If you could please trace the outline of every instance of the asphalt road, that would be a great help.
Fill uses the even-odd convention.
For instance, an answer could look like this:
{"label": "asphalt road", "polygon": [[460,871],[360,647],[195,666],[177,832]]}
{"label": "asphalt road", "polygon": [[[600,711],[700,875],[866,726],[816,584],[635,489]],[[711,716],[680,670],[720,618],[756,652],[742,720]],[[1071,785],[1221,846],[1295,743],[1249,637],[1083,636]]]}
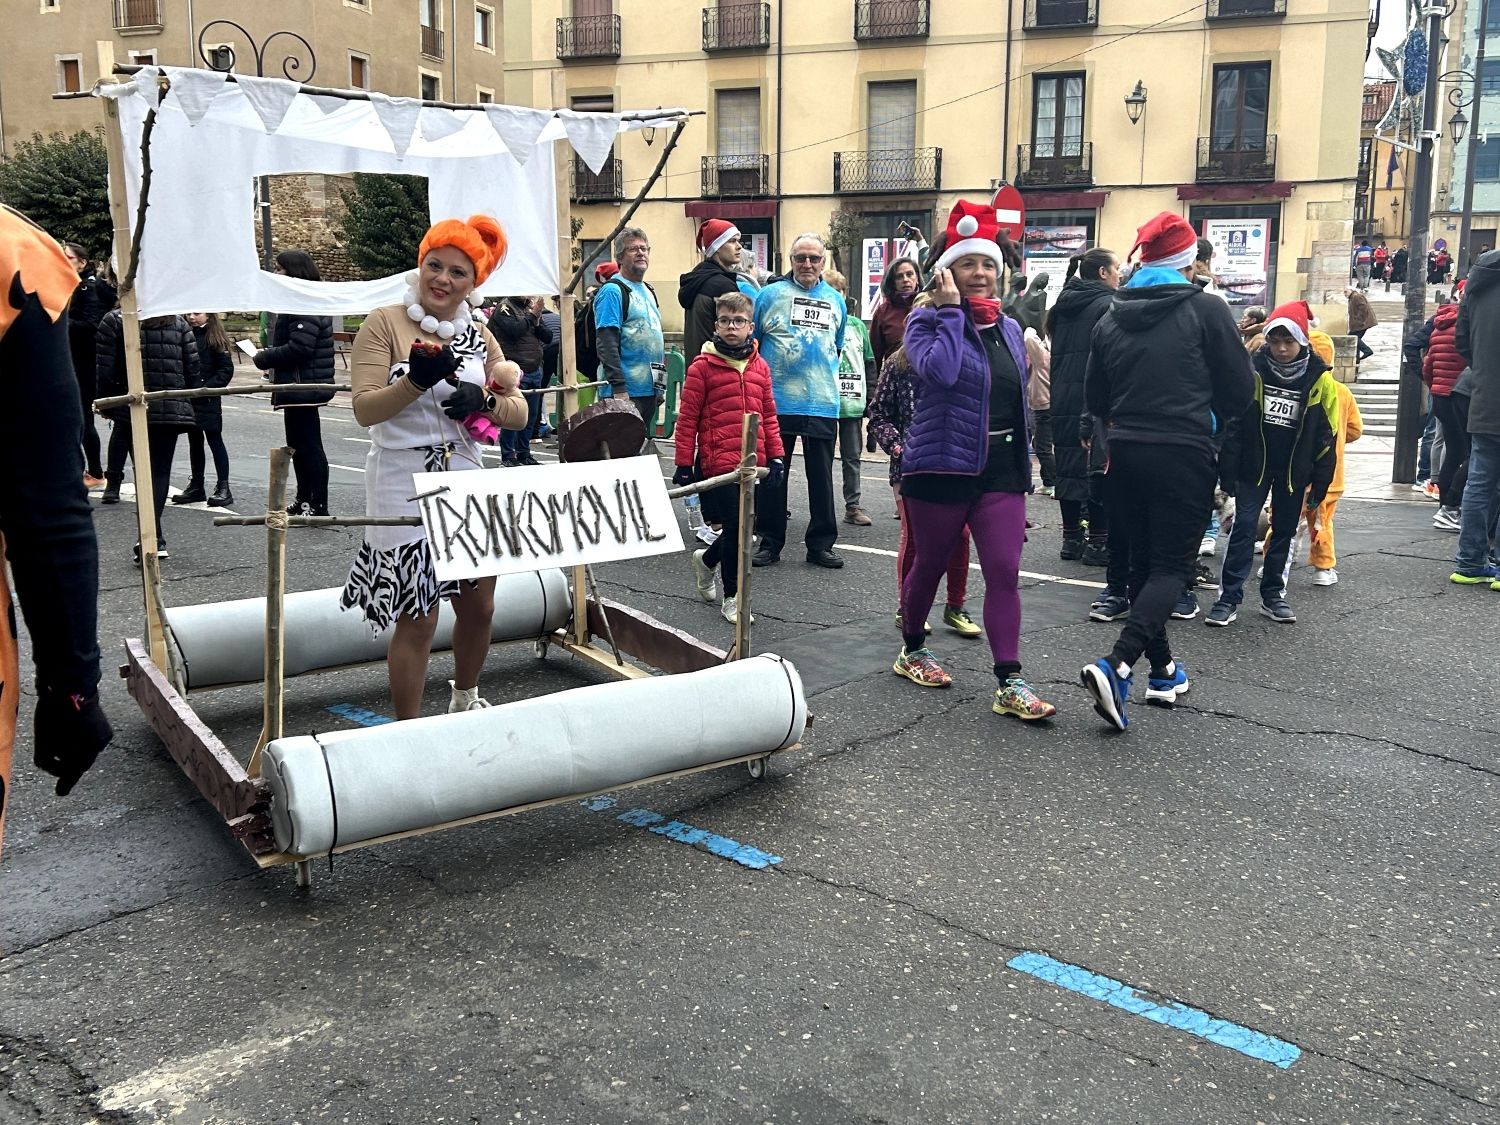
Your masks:
{"label": "asphalt road", "polygon": [[[1302,620],[1288,629],[1251,614],[1228,630],[1172,626],[1195,686],[1175,712],[1136,708],[1130,734],[1114,736],[1093,716],[1075,676],[1113,637],[1083,617],[1098,572],[1057,560],[1056,506],[1037,497],[1023,568],[1036,575],[1024,589],[1026,673],[1062,710],[1054,724],[1028,727],[991,714],[988,649],[939,629],[933,643],[958,679],[949,692],[925,692],[892,676],[895,524],[882,463],[865,468],[872,528],[846,530],[844,571],[814,570],[790,546],[780,567],[756,573],[757,647],[795,660],[817,717],[804,751],[782,757],[759,783],[737,767],[619,794],[614,807],[566,806],[366,850],[317,867],[311,891],[296,891],[289,868],[260,872],[172,764],[112,672],[142,621],[131,503],[99,509],[106,700],[118,741],[70,799],[53,798],[22,739],[0,894],[0,1122],[178,1122],[1476,1122],[1500,1120],[1495,783],[1500,761],[1493,641],[1500,595],[1446,583],[1453,539],[1430,529],[1430,504],[1347,501],[1339,510],[1340,586],[1316,590],[1299,570],[1290,591]],[[166,601],[177,605],[259,594],[261,532],[213,528],[204,510],[167,511]],[[676,557],[600,567],[605,592],[722,645],[730,628],[694,596],[686,560]],[[482,686],[495,702],[598,681],[589,668],[519,646],[494,650]],[[343,703],[386,711],[382,673],[352,670],[290,684],[288,729],[349,725],[326,709]],[[279,421],[261,404],[225,405],[239,511],[264,507],[265,449],[280,442]],[[288,572],[295,590],[340,584],[357,540],[354,531],[300,533]],[[781,857],[757,870],[619,820],[630,809],[648,809]],[[336,513],[362,510],[363,434],[335,407],[325,423]],[[195,696],[200,715],[243,752],[260,724],[256,691]],[[1008,966],[1026,952],[1058,961],[1082,993]],[[434,659],[428,710],[443,704],[448,659]],[[642,716],[671,738],[672,715]]]}

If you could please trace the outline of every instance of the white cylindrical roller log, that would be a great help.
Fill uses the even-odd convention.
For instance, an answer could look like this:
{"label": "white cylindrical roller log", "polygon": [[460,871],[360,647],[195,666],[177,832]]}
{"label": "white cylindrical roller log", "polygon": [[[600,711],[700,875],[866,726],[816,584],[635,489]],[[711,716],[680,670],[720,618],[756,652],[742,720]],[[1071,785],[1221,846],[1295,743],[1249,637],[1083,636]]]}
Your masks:
{"label": "white cylindrical roller log", "polygon": [[322,855],[340,846],[564,796],[599,791],[665,773],[783,749],[800,741],[806,722],[806,706],[799,674],[789,661],[767,654],[697,672],[589,686],[486,709],[311,736],[284,737],[267,745],[261,767],[272,793],[271,815],[278,849],[296,856]]}
{"label": "white cylindrical roller log", "polygon": [[[265,599],[251,599],[168,608],[166,616],[174,644],[171,655],[189,689],[261,680],[264,670]],[[289,594],[284,598],[285,676],[296,676],[310,671],[383,660],[387,652],[391,631],[374,634],[359,611],[339,608],[340,587]],[[496,584],[492,639],[497,642],[539,637],[565,626],[571,615],[569,582],[563,571],[553,569],[500,576]],[[443,601],[433,651],[450,648],[454,616],[450,603]]]}

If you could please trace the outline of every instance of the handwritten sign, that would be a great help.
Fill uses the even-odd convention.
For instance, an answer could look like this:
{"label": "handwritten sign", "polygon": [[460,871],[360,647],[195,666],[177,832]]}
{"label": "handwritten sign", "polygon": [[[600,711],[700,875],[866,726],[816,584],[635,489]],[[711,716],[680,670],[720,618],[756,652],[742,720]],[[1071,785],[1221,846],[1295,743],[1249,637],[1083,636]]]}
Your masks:
{"label": "handwritten sign", "polygon": [[609,461],[413,475],[415,495],[433,493],[418,502],[440,582],[679,552],[684,548],[679,526],[656,458],[642,456]]}

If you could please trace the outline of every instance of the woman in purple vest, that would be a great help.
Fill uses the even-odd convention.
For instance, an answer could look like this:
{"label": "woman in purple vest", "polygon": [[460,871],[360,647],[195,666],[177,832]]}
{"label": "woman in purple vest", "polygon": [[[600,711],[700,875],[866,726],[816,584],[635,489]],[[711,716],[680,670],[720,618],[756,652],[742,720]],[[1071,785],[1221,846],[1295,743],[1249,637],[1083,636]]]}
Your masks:
{"label": "woman in purple vest", "polygon": [[948,687],[953,681],[927,646],[923,626],[954,546],[968,525],[985,580],[984,625],[999,683],[992,710],[1028,721],[1053,717],[1057,708],[1039,698],[1022,676],[1019,650],[1021,615],[1018,575],[1026,522],[1026,496],[1032,489],[1026,358],[1019,324],[1001,314],[996,287],[1003,266],[1020,266],[1020,254],[999,227],[994,208],[959,200],[934,248],[932,305],[914,310],[905,327],[904,346],[916,385],[915,409],[903,448],[902,492],[915,560],[900,591],[904,647],[892,670],[922,687]]}

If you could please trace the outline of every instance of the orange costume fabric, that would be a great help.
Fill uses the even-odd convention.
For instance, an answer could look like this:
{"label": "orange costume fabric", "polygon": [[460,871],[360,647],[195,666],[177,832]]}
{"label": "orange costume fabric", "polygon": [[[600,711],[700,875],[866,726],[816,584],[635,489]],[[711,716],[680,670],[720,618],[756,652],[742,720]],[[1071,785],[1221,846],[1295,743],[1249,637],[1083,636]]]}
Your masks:
{"label": "orange costume fabric", "polygon": [[1335,419],[1335,449],[1337,458],[1334,477],[1324,500],[1310,514],[1309,522],[1310,536],[1309,563],[1317,569],[1331,569],[1337,564],[1334,546],[1334,513],[1345,487],[1345,445],[1356,440],[1362,435],[1362,419],[1356,400],[1347,386],[1341,383],[1335,383],[1338,415]]}

